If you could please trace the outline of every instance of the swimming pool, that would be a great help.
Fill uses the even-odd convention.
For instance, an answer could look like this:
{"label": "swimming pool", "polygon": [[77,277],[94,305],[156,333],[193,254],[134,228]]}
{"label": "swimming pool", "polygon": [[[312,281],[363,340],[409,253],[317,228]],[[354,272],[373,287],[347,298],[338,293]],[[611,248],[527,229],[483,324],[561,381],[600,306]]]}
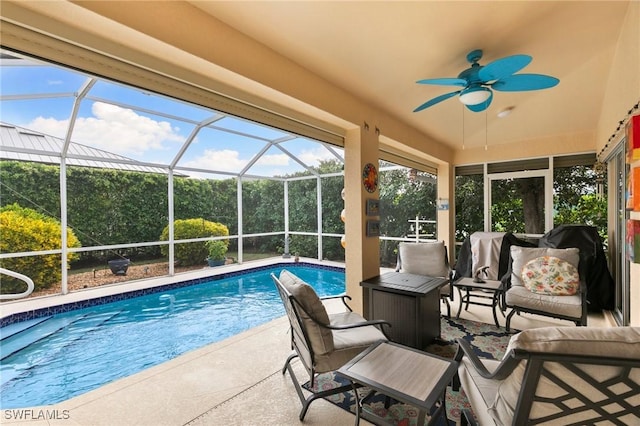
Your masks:
{"label": "swimming pool", "polygon": [[45,315],[8,325],[0,329],[0,395],[2,409],[30,407],[57,403],[171,359],[186,352],[221,340],[284,315],[284,309],[270,276],[271,271],[277,275],[284,267],[313,286],[320,296],[340,294],[345,291],[344,269],[287,264],[240,273],[234,276],[212,277],[207,281],[112,302],[52,315]]}

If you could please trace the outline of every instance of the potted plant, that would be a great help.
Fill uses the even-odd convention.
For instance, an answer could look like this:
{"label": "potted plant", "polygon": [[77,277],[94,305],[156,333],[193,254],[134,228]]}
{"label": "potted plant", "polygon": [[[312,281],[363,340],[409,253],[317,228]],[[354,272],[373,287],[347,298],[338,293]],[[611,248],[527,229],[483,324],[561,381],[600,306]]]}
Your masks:
{"label": "potted plant", "polygon": [[207,260],[209,266],[219,266],[225,264],[226,260],[225,256],[228,249],[227,245],[224,241],[220,240],[212,240],[205,243],[208,251],[208,255]]}

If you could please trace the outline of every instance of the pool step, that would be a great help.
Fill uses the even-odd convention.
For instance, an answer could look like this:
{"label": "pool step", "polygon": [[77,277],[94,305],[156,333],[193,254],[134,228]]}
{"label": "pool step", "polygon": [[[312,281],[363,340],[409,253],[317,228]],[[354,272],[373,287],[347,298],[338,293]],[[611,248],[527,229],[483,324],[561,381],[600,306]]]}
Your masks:
{"label": "pool step", "polygon": [[[23,349],[45,338],[64,331],[69,332],[69,340],[55,351],[40,355],[30,359],[28,364],[22,363],[15,365],[10,364],[1,366],[0,373],[0,387],[17,377],[23,375],[32,368],[36,367],[40,364],[54,357],[65,347],[72,344],[77,340],[96,329],[122,312],[123,311],[116,311],[93,315],[80,315],[70,318],[57,319],[50,317],[46,318],[51,321],[49,324],[43,324],[46,328],[38,329],[34,324],[30,327],[23,328],[23,331],[30,330],[27,334],[33,336],[29,338],[25,335],[20,339],[8,339],[8,343],[11,343],[13,351],[5,353],[5,343],[2,344],[1,350],[3,359],[16,354]],[[13,340],[21,343],[13,343]]]}
{"label": "pool step", "polygon": [[44,321],[48,320],[52,316],[47,316],[24,321],[23,321],[5,326],[0,329],[0,341],[3,341],[8,338],[12,336],[30,328]]}
{"label": "pool step", "polygon": [[60,318],[50,317],[36,325],[24,329],[3,340],[0,349],[0,361],[18,352],[26,347],[63,329],[73,323],[85,317],[86,313],[69,317]]}

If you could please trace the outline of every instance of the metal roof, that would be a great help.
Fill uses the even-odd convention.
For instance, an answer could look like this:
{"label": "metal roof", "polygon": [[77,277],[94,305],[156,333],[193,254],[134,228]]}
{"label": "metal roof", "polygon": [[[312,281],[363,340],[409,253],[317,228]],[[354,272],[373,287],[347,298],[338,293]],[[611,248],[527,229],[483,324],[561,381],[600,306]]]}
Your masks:
{"label": "metal roof", "polygon": [[[65,140],[6,123],[0,121],[0,159],[7,160],[27,161],[60,165],[62,153]],[[145,165],[135,160],[126,157],[70,141],[66,157],[68,165],[90,167],[116,169],[120,170],[144,172],[167,174],[169,169]]]}

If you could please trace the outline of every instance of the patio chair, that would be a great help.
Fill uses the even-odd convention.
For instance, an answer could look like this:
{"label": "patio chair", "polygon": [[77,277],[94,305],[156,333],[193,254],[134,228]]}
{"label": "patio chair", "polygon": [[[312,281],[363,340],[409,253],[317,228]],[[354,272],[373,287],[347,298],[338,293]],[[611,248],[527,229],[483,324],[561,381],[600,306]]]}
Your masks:
{"label": "patio chair", "polygon": [[[291,346],[295,352],[288,357],[281,373],[288,371],[302,404],[302,409],[298,418],[303,421],[310,404],[317,399],[354,389],[351,383],[324,391],[313,391],[317,374],[332,372],[337,370],[372,344],[381,340],[388,340],[383,330],[383,325],[391,326],[388,322],[381,320],[366,321],[362,316],[353,312],[346,302],[350,297],[345,295],[332,297],[341,299],[347,311],[329,315],[322,301],[330,298],[320,299],[312,287],[287,270],[283,270],[278,277],[271,275],[284,304],[291,328]],[[312,393],[309,397],[305,398],[300,384],[291,366],[291,361],[298,357],[309,375],[309,388]]]}
{"label": "patio chair", "polygon": [[473,414],[468,410],[463,410],[461,425],[475,424],[486,425],[514,425],[549,424],[557,425],[640,424],[640,327],[597,328],[593,327],[543,327],[524,331],[512,336],[505,355],[501,360],[479,359],[467,341],[458,338],[459,348],[455,358],[459,363],[458,376],[463,389],[469,400]]}
{"label": "patio chair", "polygon": [[399,243],[396,271],[398,272],[437,277],[444,277],[449,279],[448,283],[442,286],[439,291],[441,300],[445,302],[447,309],[447,317],[451,316],[450,300],[453,301],[454,297],[451,287],[451,283],[453,276],[453,272],[449,265],[447,250],[444,242],[438,241],[439,242],[416,243]]}
{"label": "patio chair", "polygon": [[580,266],[579,248],[558,249],[552,248],[535,248],[511,246],[510,250],[511,262],[509,271],[503,278],[503,310],[511,309],[506,318],[506,329],[510,332],[510,323],[514,314],[524,312],[572,321],[579,326],[587,326],[587,310],[586,287],[583,271]]}

